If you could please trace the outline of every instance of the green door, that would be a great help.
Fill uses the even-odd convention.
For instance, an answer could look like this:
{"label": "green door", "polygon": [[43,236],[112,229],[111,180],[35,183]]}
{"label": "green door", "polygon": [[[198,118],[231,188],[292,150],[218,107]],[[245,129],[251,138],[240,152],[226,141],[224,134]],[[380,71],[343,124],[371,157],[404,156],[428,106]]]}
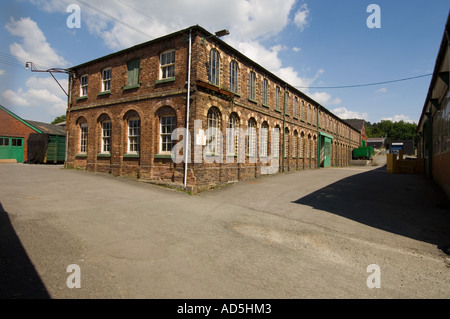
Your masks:
{"label": "green door", "polygon": [[19,163],[23,162],[24,154],[24,140],[23,138],[1,137],[0,138],[0,159],[14,159]]}
{"label": "green door", "polygon": [[324,167],[331,167],[331,139],[327,137],[324,137]]}

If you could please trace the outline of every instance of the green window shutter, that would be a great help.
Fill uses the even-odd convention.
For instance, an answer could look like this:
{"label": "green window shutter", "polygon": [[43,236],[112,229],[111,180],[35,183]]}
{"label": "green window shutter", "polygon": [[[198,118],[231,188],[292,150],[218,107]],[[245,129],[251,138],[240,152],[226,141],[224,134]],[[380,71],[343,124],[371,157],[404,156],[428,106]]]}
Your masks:
{"label": "green window shutter", "polygon": [[127,85],[130,86],[139,84],[139,73],[140,61],[139,59],[135,59],[128,62],[128,74]]}

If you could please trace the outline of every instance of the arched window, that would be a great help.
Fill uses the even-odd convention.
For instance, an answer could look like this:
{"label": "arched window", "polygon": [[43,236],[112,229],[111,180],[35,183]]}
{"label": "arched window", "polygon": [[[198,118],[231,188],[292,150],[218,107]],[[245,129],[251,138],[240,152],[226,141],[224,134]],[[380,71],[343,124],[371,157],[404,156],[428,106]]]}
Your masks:
{"label": "arched window", "polygon": [[219,86],[220,84],[220,57],[218,51],[214,49],[213,48],[210,52],[209,59],[209,70],[208,79],[210,83]]}
{"label": "arched window", "polygon": [[298,116],[298,98],[296,97],[294,97],[294,101],[293,114],[294,118],[297,118]]}
{"label": "arched window", "polygon": [[248,82],[249,98],[250,100],[255,101],[256,99],[256,77],[255,72],[251,71],[249,74],[249,84]]}
{"label": "arched window", "polygon": [[86,122],[80,124],[80,144],[79,149],[80,153],[87,153],[87,149],[88,131],[88,126]]}
{"label": "arched window", "polygon": [[217,108],[213,107],[209,109],[207,116],[207,126],[206,139],[207,143],[205,151],[207,155],[215,155],[219,154],[220,136],[220,112]]}
{"label": "arched window", "polygon": [[293,158],[297,158],[298,154],[297,148],[298,140],[298,134],[297,130],[295,130],[293,135],[292,142],[292,156]]}
{"label": "arched window", "polygon": [[260,156],[263,157],[267,157],[268,155],[268,144],[269,130],[269,126],[267,122],[263,122],[261,126],[260,139]]}
{"label": "arched window", "polygon": [[111,121],[108,119],[101,122],[101,153],[105,154],[109,154],[111,150],[111,138],[112,126]]}
{"label": "arched window", "polygon": [[275,96],[275,110],[281,111],[280,106],[280,87],[278,86],[276,87]]}
{"label": "arched window", "polygon": [[248,156],[252,157],[256,156],[257,139],[256,138],[256,120],[253,118],[251,118],[248,123],[248,135],[247,152]]}
{"label": "arched window", "polygon": [[175,145],[175,141],[172,140],[172,133],[176,126],[176,116],[174,115],[165,115],[160,117],[160,144],[159,153],[162,154],[170,154],[174,145]]}
{"label": "arched window", "polygon": [[301,132],[300,136],[299,145],[299,157],[302,158],[304,157],[304,143],[305,145],[304,140],[305,136],[304,132]]}
{"label": "arched window", "polygon": [[127,124],[128,122],[128,142],[127,153],[130,154],[139,154],[140,148],[140,120],[137,116],[132,118],[128,119]]}
{"label": "arched window", "polygon": [[269,91],[268,80],[266,79],[263,80],[262,89],[262,103],[264,106],[268,106],[268,89]]}
{"label": "arched window", "polygon": [[284,145],[284,158],[287,158],[289,153],[289,129],[287,128],[285,128]]}
{"label": "arched window", "polygon": [[238,154],[239,136],[239,119],[236,113],[232,113],[229,118],[228,124],[227,137],[227,155],[230,156],[235,156]]}
{"label": "arched window", "polygon": [[271,142],[272,156],[276,158],[280,157],[279,156],[280,144],[280,137],[281,131],[279,125],[276,125],[275,128],[276,129],[272,131],[273,137],[271,138]]}
{"label": "arched window", "polygon": [[235,92],[233,93],[238,93],[238,88],[239,74],[238,63],[235,61],[231,61],[230,66],[230,91]]}

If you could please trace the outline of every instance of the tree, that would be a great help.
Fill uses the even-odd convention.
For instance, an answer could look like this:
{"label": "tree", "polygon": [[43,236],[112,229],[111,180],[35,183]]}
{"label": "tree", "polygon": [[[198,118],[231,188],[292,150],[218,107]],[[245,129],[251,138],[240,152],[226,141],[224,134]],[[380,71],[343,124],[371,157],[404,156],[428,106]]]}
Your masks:
{"label": "tree", "polygon": [[63,116],[59,116],[54,119],[51,123],[52,124],[56,124],[66,121],[66,115],[61,115]]}
{"label": "tree", "polygon": [[417,123],[410,123],[402,121],[397,122],[393,122],[389,120],[382,120],[378,123],[371,124],[370,122],[366,122],[366,132],[368,137],[386,137],[386,141],[387,143],[393,140],[414,140],[416,146],[417,138],[416,132],[417,128]]}

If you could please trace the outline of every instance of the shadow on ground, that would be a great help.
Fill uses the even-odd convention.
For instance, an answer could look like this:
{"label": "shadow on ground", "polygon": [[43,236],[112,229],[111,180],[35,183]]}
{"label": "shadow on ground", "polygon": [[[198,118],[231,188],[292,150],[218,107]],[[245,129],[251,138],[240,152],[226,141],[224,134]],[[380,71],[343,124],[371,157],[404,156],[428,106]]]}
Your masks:
{"label": "shadow on ground", "polygon": [[329,185],[294,202],[345,217],[366,225],[418,240],[433,244],[444,250],[450,243],[450,206],[444,192],[431,181],[420,175],[388,174],[385,166],[377,169],[351,176]]}
{"label": "shadow on ground", "polygon": [[51,298],[40,278],[19,239],[12,225],[8,215],[3,208],[0,202],[0,299],[44,299]]}

